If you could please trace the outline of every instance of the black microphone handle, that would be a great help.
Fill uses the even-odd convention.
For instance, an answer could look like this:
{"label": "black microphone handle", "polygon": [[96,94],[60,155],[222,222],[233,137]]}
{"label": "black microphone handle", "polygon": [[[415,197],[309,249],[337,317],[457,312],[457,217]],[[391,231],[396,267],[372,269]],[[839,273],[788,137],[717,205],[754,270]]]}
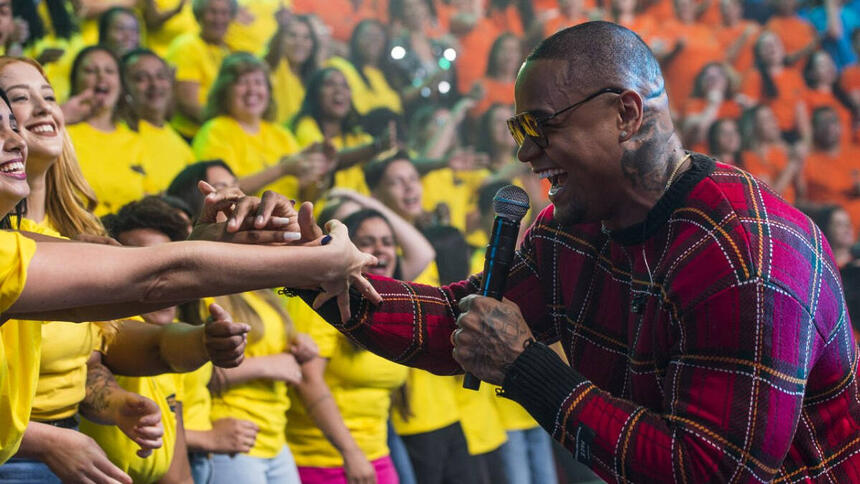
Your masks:
{"label": "black microphone handle", "polygon": [[[496,216],[491,234],[490,240],[486,250],[485,262],[481,287],[481,295],[501,300],[503,296],[507,278],[513,258],[519,231],[520,223],[500,216]],[[482,381],[467,371],[464,376],[463,388],[474,390],[478,390]]]}

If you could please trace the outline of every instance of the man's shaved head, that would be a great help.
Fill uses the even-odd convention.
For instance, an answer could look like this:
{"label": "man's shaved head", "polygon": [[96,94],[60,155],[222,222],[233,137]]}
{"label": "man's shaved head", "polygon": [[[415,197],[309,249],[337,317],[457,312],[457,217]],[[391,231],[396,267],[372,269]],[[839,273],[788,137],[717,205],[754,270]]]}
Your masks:
{"label": "man's shaved head", "polygon": [[615,23],[602,21],[595,21],[581,24],[562,30],[542,41],[528,57],[527,61],[544,60],[567,60],[570,64],[568,76],[569,85],[576,86],[580,91],[585,92],[608,86],[632,89],[639,93],[647,102],[660,98],[664,100],[664,82],[661,70],[657,61],[650,49],[636,33]]}

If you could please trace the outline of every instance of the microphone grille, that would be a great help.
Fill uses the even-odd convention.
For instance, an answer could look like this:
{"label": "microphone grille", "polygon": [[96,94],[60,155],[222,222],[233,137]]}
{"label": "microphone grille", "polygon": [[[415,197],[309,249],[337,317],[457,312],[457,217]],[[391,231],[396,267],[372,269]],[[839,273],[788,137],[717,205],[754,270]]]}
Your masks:
{"label": "microphone grille", "polygon": [[494,210],[497,215],[518,223],[527,212],[529,208],[529,198],[526,192],[521,188],[514,185],[508,185],[498,190],[495,195],[493,201]]}

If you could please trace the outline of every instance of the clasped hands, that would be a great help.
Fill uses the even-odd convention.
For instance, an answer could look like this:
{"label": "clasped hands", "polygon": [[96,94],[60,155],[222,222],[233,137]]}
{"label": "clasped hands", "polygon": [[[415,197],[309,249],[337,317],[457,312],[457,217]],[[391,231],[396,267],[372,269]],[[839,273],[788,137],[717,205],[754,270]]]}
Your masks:
{"label": "clasped hands", "polygon": [[459,301],[460,314],[456,321],[457,329],[451,334],[452,355],[464,370],[474,375],[483,381],[497,385],[502,385],[507,371],[516,359],[524,350],[527,343],[533,339],[532,333],[516,304],[506,299],[499,301],[492,298],[476,295],[469,295]]}
{"label": "clasped hands", "polygon": [[305,201],[296,212],[294,202],[274,192],[266,191],[261,198],[247,196],[237,188],[225,188],[217,190],[202,180],[198,186],[204,197],[204,207],[189,239],[265,245],[286,245],[300,247],[317,247],[325,245],[330,252],[331,260],[340,261],[339,269],[323,274],[315,274],[324,281],[308,289],[322,290],[314,302],[314,308],[318,308],[329,300],[336,298],[343,322],[350,318],[349,289],[353,285],[370,303],[377,304],[383,300],[362,274],[365,269],[373,266],[378,262],[374,256],[361,252],[350,242],[346,227],[335,219],[326,224],[327,236],[317,225],[313,216],[313,205]]}

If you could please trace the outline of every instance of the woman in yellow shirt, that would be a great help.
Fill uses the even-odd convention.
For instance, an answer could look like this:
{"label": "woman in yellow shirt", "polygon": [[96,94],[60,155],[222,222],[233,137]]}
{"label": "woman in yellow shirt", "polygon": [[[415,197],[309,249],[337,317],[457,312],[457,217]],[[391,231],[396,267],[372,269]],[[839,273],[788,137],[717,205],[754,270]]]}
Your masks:
{"label": "woman in yellow shirt", "polygon": [[384,27],[379,21],[371,19],[362,20],[355,28],[350,40],[349,58],[333,57],[327,62],[328,66],[335,67],[343,73],[353,93],[353,103],[359,114],[363,115],[376,108],[387,108],[396,113],[403,113],[400,95],[390,85],[382,68],[387,56],[388,39]]}
{"label": "woman in yellow shirt", "polygon": [[[6,317],[25,319],[60,318],[70,320],[109,319],[157,308],[167,302],[202,296],[211,292],[251,289],[285,283],[291,286],[307,285],[312,288],[322,283],[336,292],[345,288],[336,284],[347,279],[339,268],[357,272],[372,259],[359,254],[345,239],[345,230],[335,223],[333,237],[326,247],[300,249],[248,248],[207,243],[183,243],[185,250],[175,247],[136,249],[126,249],[67,242],[57,243],[43,237],[37,241],[21,235],[1,232],[3,255],[8,262],[0,280],[0,309]],[[0,366],[0,463],[5,462],[19,446],[29,416],[38,369],[39,328],[34,326],[35,331],[3,333]],[[0,105],[0,213],[8,214],[29,192],[24,165],[28,146],[17,133],[18,127],[5,95],[0,91],[4,103]],[[2,350],[7,346],[23,350],[12,359]],[[307,281],[329,272],[337,275],[331,280]],[[98,259],[106,270],[93,272],[90,265]],[[300,277],[283,271],[284,266],[296,269]],[[28,450],[30,457],[36,457],[43,448]],[[163,286],[161,292],[152,292],[154,285]],[[112,476],[123,482],[128,482],[121,474]],[[171,274],[169,278],[163,277],[168,269]],[[237,270],[245,274],[238,278]]]}
{"label": "woman in yellow shirt", "polygon": [[[376,482],[380,484],[394,484],[398,482],[387,444],[387,425],[391,404],[391,392],[406,382],[407,368],[385,360],[356,346],[324,321],[297,297],[288,301],[288,309],[299,331],[307,331],[319,346],[319,356],[302,365],[303,380],[295,387],[303,403],[292,406],[288,415],[287,439],[296,461],[303,484],[362,482]],[[364,209],[351,215],[344,220],[355,242],[362,250],[375,255],[382,263],[368,272],[392,276],[395,270],[396,250],[392,228],[379,212]]]}
{"label": "woman in yellow shirt", "polygon": [[[218,297],[213,300],[225,308],[238,319],[250,325],[245,361],[234,369],[215,369],[210,385],[213,389],[210,417],[214,422],[232,419],[253,424],[253,432],[245,426],[239,430],[245,448],[239,453],[213,448],[209,482],[231,484],[238,482],[259,483],[299,483],[294,460],[286,443],[286,411],[292,405],[287,395],[287,386],[298,383],[302,375],[299,364],[317,355],[315,350],[306,351],[308,338],[300,338],[282,304],[271,291],[263,290]],[[180,173],[167,193],[184,201],[197,213],[203,205],[203,198],[196,186],[201,181],[225,188],[238,188],[238,180],[222,162],[199,162]]]}
{"label": "woman in yellow shirt", "polygon": [[352,103],[352,93],[344,75],[337,69],[329,67],[318,70],[308,83],[308,89],[300,111],[293,120],[291,127],[301,147],[324,141],[331,142],[338,151],[333,186],[352,189],[363,194],[369,194],[360,165],[394,146],[396,134],[390,129],[381,136],[374,139],[362,131],[359,125],[359,116]]}
{"label": "woman in yellow shirt", "polygon": [[197,0],[192,3],[193,13],[200,27],[199,32],[189,32],[174,39],[167,52],[166,59],[176,70],[176,103],[177,112],[173,119],[172,124],[182,136],[189,140],[195,135],[201,124],[205,119],[203,113],[209,91],[214,81],[222,61],[230,52],[224,40],[229,25],[237,15],[238,5],[236,0]]}
{"label": "woman in yellow shirt", "polygon": [[190,147],[168,123],[174,100],[173,85],[173,76],[169,67],[163,59],[153,52],[145,49],[136,49],[126,54],[122,59],[122,78],[129,97],[129,107],[127,115],[128,125],[139,134],[142,141],[144,154],[142,167],[144,174],[144,189],[146,193],[153,194],[162,192],[179,171],[196,160]]}
{"label": "woman in yellow shirt", "polygon": [[91,46],[82,50],[73,64],[71,78],[72,96],[88,89],[93,91],[93,101],[96,107],[89,118],[82,122],[68,126],[67,130],[72,140],[82,172],[94,191],[99,203],[95,210],[97,216],[115,211],[128,202],[141,198],[144,194],[144,150],[140,136],[119,120],[120,104],[125,102],[118,61],[107,48],[99,46]]}
{"label": "woman in yellow shirt", "polygon": [[276,122],[280,124],[288,124],[299,110],[305,95],[305,86],[319,66],[319,42],[309,16],[297,14],[284,24],[280,25],[269,42],[268,49],[264,57],[271,73],[271,82],[277,111]]}
{"label": "woman in yellow shirt", "polygon": [[332,163],[328,161],[319,144],[312,145],[302,152],[293,135],[283,127],[273,123],[275,108],[266,64],[249,53],[240,52],[229,55],[222,64],[209,96],[205,113],[207,121],[195,137],[193,147],[198,159],[223,159],[240,178],[239,187],[246,193],[257,193],[267,188],[292,199],[316,199],[317,184],[331,168]]}
{"label": "woman in yellow shirt", "polygon": [[140,20],[133,9],[116,6],[108,9],[101,15],[98,21],[98,43],[108,48],[119,58],[131,51],[140,47],[141,43],[141,31]]}

